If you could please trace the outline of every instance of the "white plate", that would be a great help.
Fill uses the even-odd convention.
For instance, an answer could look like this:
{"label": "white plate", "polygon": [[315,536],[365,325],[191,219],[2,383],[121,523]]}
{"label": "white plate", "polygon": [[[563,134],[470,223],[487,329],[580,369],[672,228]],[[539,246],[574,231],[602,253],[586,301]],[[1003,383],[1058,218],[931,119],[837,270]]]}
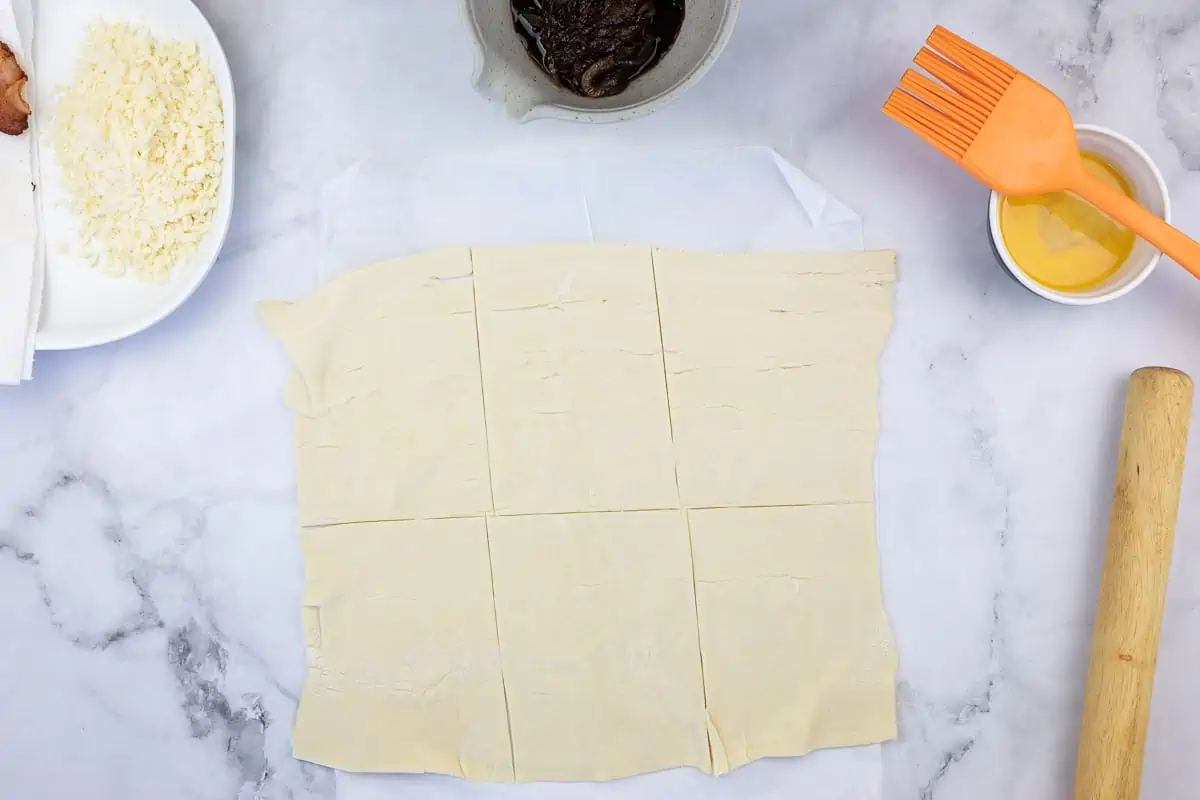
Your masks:
{"label": "white plate", "polygon": [[[114,341],[144,330],[174,311],[193,293],[215,263],[229,226],[233,201],[235,142],[235,106],[233,82],[226,57],[211,26],[190,0],[35,0],[35,76],[37,83],[37,120],[41,133],[40,150],[43,221],[47,256],[46,287],[36,346],[40,350],[76,349]],[[62,203],[65,197],[58,179],[59,167],[45,137],[52,120],[57,87],[68,84],[89,23],[99,16],[110,22],[122,21],[147,25],[156,36],[195,39],[210,64],[221,94],[224,113],[225,145],[223,172],[215,217],[211,228],[194,256],[174,268],[169,283],[148,286],[132,277],[111,277],[91,267],[77,253],[74,216]],[[69,245],[66,253],[59,252],[61,243]]]}

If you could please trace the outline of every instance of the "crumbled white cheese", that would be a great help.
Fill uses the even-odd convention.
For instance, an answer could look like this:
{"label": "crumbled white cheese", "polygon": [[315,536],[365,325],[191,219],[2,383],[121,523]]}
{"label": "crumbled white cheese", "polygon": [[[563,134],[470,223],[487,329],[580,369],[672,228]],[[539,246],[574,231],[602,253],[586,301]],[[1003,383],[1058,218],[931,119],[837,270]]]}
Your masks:
{"label": "crumbled white cheese", "polygon": [[71,205],[80,222],[80,238],[87,260],[115,275],[132,271],[141,279],[158,282],[167,280],[173,267],[194,252],[211,225],[217,205],[224,155],[224,120],[220,93],[210,67],[194,41],[157,39],[143,26],[97,21],[90,26],[70,85],[60,90],[51,138]]}

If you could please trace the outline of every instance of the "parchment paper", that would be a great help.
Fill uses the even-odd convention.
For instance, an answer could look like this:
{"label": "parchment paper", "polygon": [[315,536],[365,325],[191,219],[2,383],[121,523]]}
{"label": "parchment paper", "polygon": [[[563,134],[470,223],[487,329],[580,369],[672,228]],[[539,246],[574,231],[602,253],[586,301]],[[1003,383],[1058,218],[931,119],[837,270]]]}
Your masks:
{"label": "parchment paper", "polygon": [[[494,245],[584,241],[651,244],[682,249],[745,252],[773,250],[840,251],[863,249],[861,218],[772,150],[760,147],[707,150],[650,149],[559,158],[479,157],[425,162],[413,168],[398,162],[356,163],[326,187],[321,210],[323,282],[346,269],[421,250],[462,244]],[[878,746],[818,752],[802,758],[759,761],[718,780],[685,768],[604,784],[479,785],[433,775],[373,776],[339,773],[338,800],[457,800],[461,798],[531,799],[636,798],[713,800],[733,797],[749,800],[802,797],[817,800],[873,800],[881,796],[881,766]]]}

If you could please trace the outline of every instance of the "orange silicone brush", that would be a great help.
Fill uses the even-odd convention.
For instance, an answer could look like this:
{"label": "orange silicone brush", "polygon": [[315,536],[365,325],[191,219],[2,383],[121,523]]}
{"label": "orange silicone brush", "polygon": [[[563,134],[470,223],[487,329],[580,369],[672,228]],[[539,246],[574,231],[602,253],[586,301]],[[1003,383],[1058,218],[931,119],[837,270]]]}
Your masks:
{"label": "orange silicone brush", "polygon": [[936,79],[909,69],[884,105],[884,112],[913,130],[989,187],[1009,196],[1026,196],[1066,190],[1080,196],[1157,247],[1196,276],[1200,278],[1200,244],[1131,199],[1092,176],[1083,164],[1068,108],[1054,93],[989,53],[939,26],[913,61]]}

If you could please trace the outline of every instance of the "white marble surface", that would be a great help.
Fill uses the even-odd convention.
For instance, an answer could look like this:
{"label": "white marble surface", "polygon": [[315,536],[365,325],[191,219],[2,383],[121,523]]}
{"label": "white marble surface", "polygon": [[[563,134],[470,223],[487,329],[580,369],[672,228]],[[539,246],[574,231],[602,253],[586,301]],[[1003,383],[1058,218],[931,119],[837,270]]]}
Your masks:
{"label": "white marble surface", "polygon": [[[0,392],[0,796],[8,798],[332,798],[330,774],[289,759],[288,733],[303,667],[289,418],[280,401],[283,359],[252,318],[253,301],[295,295],[315,285],[322,234],[317,208],[325,183],[362,158],[658,144],[771,144],[865,215],[868,243],[901,252],[897,327],[885,359],[879,473],[879,531],[886,598],[900,648],[901,739],[884,747],[884,793],[889,800],[1068,797],[1125,376],[1136,366],[1161,362],[1200,374],[1200,284],[1167,264],[1131,297],[1107,307],[1069,310],[1036,300],[998,271],[983,236],[986,192],[877,112],[886,92],[930,26],[941,21],[1001,53],[1067,96],[1079,117],[1132,134],[1159,162],[1171,186],[1179,225],[1200,236],[1200,15],[1193,0],[966,0],[952,4],[922,0],[750,0],[726,56],[700,86],[677,104],[645,120],[606,129],[547,123],[518,127],[475,97],[468,85],[468,46],[450,0],[260,0],[200,0],[228,49],[239,91],[240,165],[236,219],[226,253],[205,286],[180,312],[149,333],[101,350],[41,356],[33,384]],[[1189,798],[1200,781],[1200,692],[1194,679],[1200,657],[1200,438],[1196,436],[1177,543],[1147,754],[1145,798]]]}

